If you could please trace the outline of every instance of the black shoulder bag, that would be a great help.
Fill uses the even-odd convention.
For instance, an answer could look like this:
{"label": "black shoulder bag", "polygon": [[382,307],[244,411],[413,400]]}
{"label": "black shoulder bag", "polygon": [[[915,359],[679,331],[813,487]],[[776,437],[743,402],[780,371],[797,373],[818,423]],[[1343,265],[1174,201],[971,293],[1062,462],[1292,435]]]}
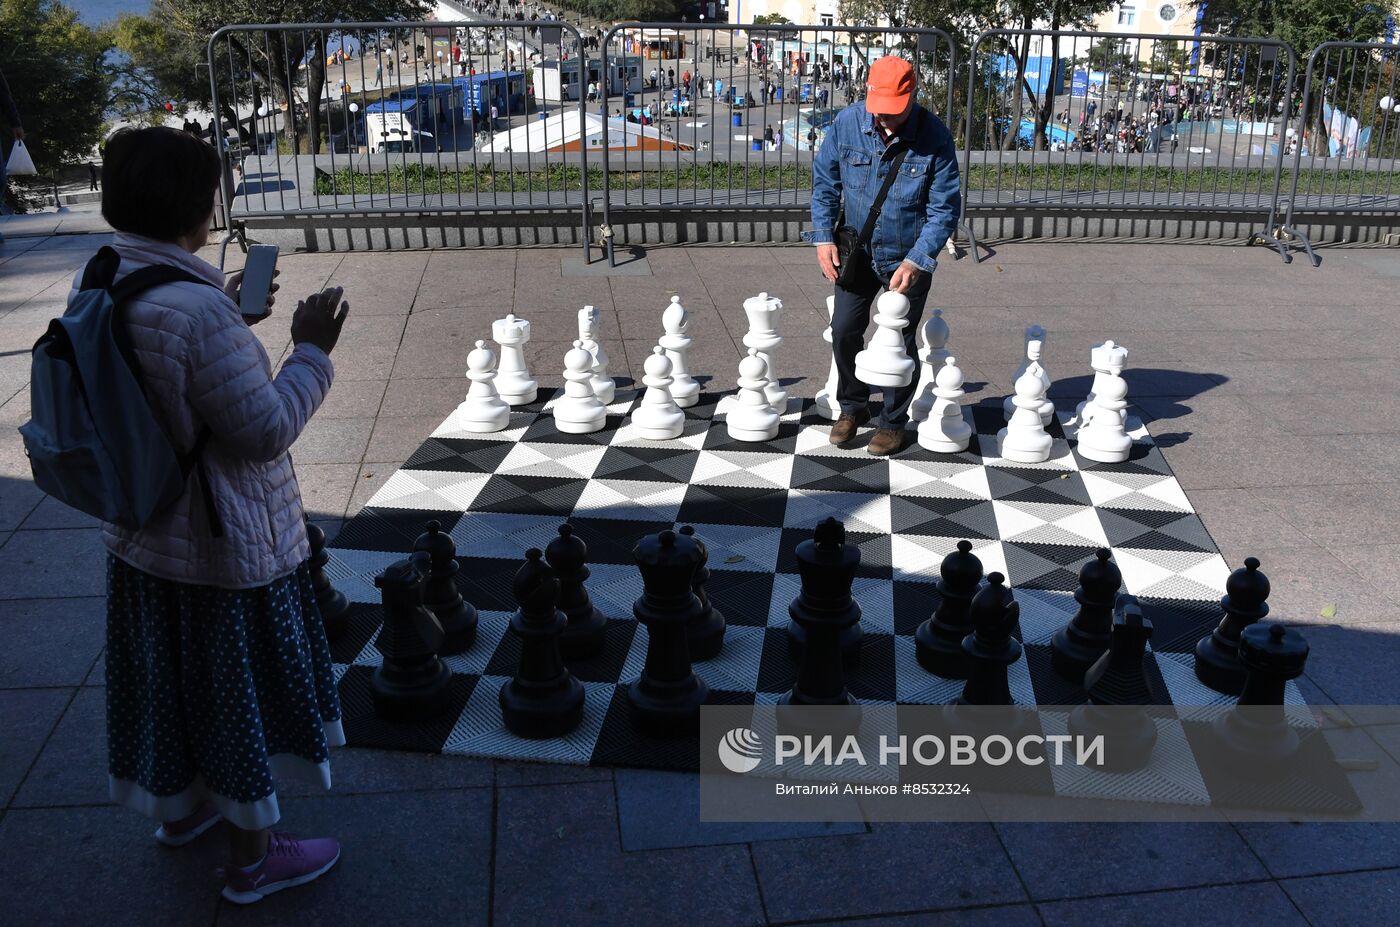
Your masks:
{"label": "black shoulder bag", "polygon": [[877,289],[882,285],[874,270],[872,257],[869,246],[883,204],[894,181],[897,177],[906,153],[907,148],[896,155],[872,205],[864,226],[858,233],[854,227],[844,224],[844,197],[841,217],[838,221],[834,236],[838,251],[839,263],[836,284],[845,290],[857,292]]}

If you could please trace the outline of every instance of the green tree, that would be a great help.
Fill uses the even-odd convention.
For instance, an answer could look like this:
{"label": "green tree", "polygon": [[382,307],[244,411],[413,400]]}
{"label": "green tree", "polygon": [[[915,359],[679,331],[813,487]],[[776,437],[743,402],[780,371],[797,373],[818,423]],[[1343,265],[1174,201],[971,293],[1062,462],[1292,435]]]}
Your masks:
{"label": "green tree", "polygon": [[103,64],[109,47],[102,34],[78,21],[77,12],[56,0],[0,0],[0,61],[24,123],[27,144],[40,174],[52,175],[60,166],[87,159],[102,133],[104,111],[109,101],[111,79]]}

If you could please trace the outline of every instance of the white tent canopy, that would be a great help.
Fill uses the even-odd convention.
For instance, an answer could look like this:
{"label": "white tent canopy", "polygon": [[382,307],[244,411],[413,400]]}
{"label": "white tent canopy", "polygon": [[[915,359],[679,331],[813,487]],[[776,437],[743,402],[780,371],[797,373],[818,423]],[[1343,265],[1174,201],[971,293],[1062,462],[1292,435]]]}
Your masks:
{"label": "white tent canopy", "polygon": [[548,151],[585,150],[628,150],[689,150],[690,146],[678,144],[653,126],[645,126],[618,118],[606,118],[592,112],[581,115],[576,109],[569,109],[542,120],[533,118],[527,124],[494,136],[489,143],[481,144],[478,150],[484,153],[519,152],[542,153]]}

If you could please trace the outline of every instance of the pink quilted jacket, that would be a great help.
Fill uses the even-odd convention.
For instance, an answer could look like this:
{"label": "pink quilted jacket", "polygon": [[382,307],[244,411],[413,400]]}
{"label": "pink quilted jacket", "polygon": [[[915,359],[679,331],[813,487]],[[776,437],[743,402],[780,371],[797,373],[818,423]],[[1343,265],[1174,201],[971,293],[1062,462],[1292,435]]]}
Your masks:
{"label": "pink quilted jacket", "polygon": [[223,538],[212,538],[194,475],[183,497],[139,532],[104,524],[104,540],[113,554],[144,572],[175,581],[237,589],[262,586],[293,571],[309,554],[300,494],[288,451],[324,398],[333,381],[333,362],[320,348],[299,344],[274,378],[266,350],[241,318],[237,305],[221,292],[224,280],[221,271],[175,245],[119,232],[112,243],[122,258],[118,276],[152,263],[174,264],[210,281],[215,287],[179,282],[153,288],[127,305],[125,320],[153,407],[178,450],[190,448],[202,423],[213,431],[203,457],[224,530]]}

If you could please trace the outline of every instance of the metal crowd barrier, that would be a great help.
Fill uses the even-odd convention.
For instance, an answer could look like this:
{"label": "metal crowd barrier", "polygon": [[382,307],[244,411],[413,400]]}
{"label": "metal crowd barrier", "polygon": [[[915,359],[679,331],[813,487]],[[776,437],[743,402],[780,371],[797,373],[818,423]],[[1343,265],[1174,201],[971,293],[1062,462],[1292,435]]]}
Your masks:
{"label": "metal crowd barrier", "polygon": [[[589,147],[583,134],[583,101],[559,98],[558,88],[584,83],[583,38],[572,25],[504,20],[479,22],[384,22],[228,26],[213,34],[207,48],[216,137],[229,139],[227,157],[239,176],[226,172],[224,196],[232,221],[294,215],[332,218],[368,215],[409,217],[442,214],[519,214],[547,209],[584,214],[589,194]],[[583,246],[587,254],[589,234],[583,223]]]}
{"label": "metal crowd barrier", "polygon": [[1296,213],[1343,214],[1400,214],[1400,48],[1393,44],[1329,42],[1316,47],[1308,57],[1303,80],[1301,117],[1286,129],[1286,145],[1293,157],[1288,194],[1275,211],[1283,217],[1270,228],[1271,237],[1280,247],[1296,241],[1316,266],[1320,261],[1307,235],[1296,229]]}

